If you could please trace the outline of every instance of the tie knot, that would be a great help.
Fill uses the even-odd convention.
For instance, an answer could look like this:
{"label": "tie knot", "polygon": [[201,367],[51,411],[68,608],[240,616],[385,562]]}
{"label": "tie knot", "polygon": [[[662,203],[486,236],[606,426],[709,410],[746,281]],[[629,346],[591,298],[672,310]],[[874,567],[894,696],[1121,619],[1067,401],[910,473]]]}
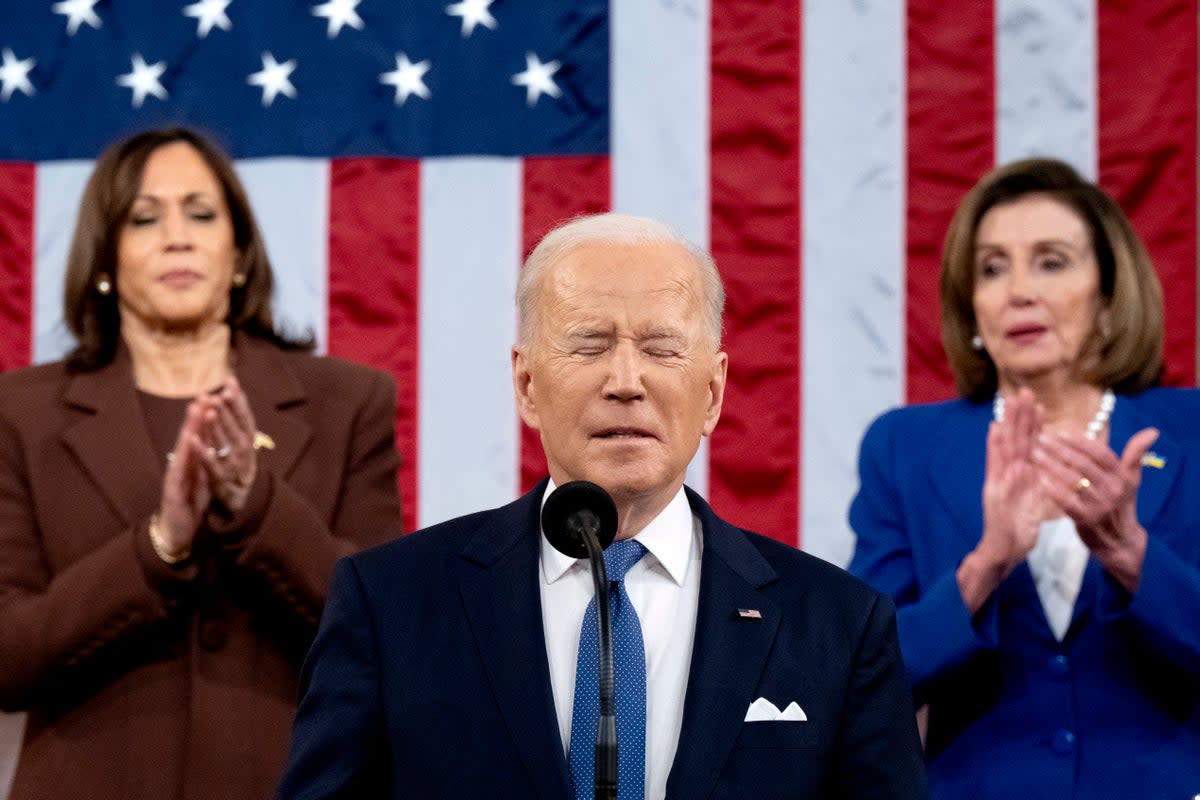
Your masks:
{"label": "tie knot", "polygon": [[634,540],[630,539],[613,542],[604,552],[604,556],[608,580],[618,582],[623,580],[628,570],[641,559],[647,551],[643,544]]}

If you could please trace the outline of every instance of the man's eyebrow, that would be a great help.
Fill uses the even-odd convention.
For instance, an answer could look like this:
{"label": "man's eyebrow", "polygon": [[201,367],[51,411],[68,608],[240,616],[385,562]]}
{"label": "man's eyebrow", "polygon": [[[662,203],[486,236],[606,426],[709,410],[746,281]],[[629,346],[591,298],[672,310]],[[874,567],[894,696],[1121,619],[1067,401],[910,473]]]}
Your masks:
{"label": "man's eyebrow", "polygon": [[677,328],[665,327],[657,327],[643,331],[639,333],[639,338],[643,340],[653,340],[668,339],[673,340],[686,338],[683,332]]}
{"label": "man's eyebrow", "polygon": [[589,326],[582,326],[567,330],[567,336],[573,338],[584,338],[588,339],[599,338],[605,338],[612,335],[612,331],[601,328]]}

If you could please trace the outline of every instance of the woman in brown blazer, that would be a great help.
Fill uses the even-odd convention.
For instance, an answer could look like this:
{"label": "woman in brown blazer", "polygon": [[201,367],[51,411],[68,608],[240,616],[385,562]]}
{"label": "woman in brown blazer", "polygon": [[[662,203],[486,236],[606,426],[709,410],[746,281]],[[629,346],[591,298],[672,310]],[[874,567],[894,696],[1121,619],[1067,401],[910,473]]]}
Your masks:
{"label": "woman in brown blazer", "polygon": [[320,615],[332,564],[341,556],[398,534],[400,523],[393,430],[396,392],[389,376],[348,362],[311,356],[311,344],[278,334],[270,312],[271,269],[246,196],[225,154],[186,128],[145,132],[112,146],[100,157],[83,197],[67,270],[64,315],[79,344],[66,360],[0,375],[0,708],[30,712],[11,798],[260,799],[272,795],[285,756],[295,700],[297,672]]}

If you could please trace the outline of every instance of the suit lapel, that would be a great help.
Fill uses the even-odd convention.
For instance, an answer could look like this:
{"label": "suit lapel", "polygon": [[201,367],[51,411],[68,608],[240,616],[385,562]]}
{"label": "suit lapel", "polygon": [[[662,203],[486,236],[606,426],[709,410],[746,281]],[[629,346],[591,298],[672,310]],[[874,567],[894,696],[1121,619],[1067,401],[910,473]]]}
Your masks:
{"label": "suit lapel", "polygon": [[271,446],[260,446],[257,456],[277,476],[287,477],[312,440],[313,434],[312,428],[300,412],[307,399],[306,391],[289,365],[286,356],[274,346],[248,336],[235,334],[234,345],[237,359],[235,372],[249,400],[255,419],[257,430],[267,436]]}
{"label": "suit lapel", "polygon": [[160,498],[162,482],[162,470],[166,455],[155,452],[136,393],[129,356],[124,347],[119,347],[113,363],[99,370],[77,374],[68,381],[64,397],[66,404],[87,413],[62,431],[61,437],[88,477],[108,500],[113,511],[127,525],[133,525],[137,518],[155,508]]}
{"label": "suit lapel", "polygon": [[[679,742],[667,785],[667,797],[703,797],[709,794],[743,724],[777,631],[782,611],[759,590],[776,579],[776,573],[740,531],[716,517],[706,503],[688,489],[689,500],[705,531],[695,637]],[[741,618],[737,609],[755,609],[761,614],[761,619]]]}
{"label": "suit lapel", "polygon": [[[1178,441],[1161,432],[1159,437],[1147,455],[1153,455],[1153,464],[1143,464],[1141,471],[1141,483],[1138,490],[1137,511],[1139,522],[1148,529],[1154,525],[1172,488],[1180,473],[1180,468],[1186,455],[1184,448]],[[1136,397],[1119,397],[1111,419],[1110,447],[1119,458],[1129,439],[1140,430],[1149,427],[1157,427],[1151,421],[1144,418],[1137,407]]]}
{"label": "suit lapel", "polygon": [[513,742],[541,797],[556,798],[570,796],[568,773],[552,693],[544,633],[539,586],[538,557],[540,501],[546,485],[545,480],[533,491],[494,514],[492,526],[479,532],[462,551],[459,566],[459,589],[476,643]]}
{"label": "suit lapel", "polygon": [[982,534],[982,506],[981,495],[986,463],[986,441],[988,426],[992,417],[991,404],[978,404],[962,401],[949,406],[936,440],[930,443],[930,452],[927,458],[913,458],[912,464],[923,462],[928,482],[937,498],[955,522],[953,527],[965,537],[968,549],[973,548]]}

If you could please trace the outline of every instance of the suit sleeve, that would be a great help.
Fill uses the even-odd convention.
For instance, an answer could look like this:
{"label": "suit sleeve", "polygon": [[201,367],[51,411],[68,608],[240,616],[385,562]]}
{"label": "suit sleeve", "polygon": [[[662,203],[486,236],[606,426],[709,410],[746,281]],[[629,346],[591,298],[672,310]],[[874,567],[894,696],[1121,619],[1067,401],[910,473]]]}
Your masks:
{"label": "suit sleeve", "polygon": [[1132,624],[1140,630],[1146,643],[1200,681],[1200,627],[1196,623],[1196,615],[1200,607],[1200,568],[1194,563],[1190,563],[1152,534],[1148,542],[1139,586],[1132,595],[1106,574],[1100,589],[1098,619],[1105,624]]}
{"label": "suit sleeve", "polygon": [[278,800],[306,800],[392,796],[387,789],[390,778],[386,763],[386,743],[381,701],[381,683],[374,620],[358,574],[350,560],[343,560],[335,568],[326,609],[313,645],[305,661],[300,678],[300,698],[295,721],[290,755],[277,795]]}
{"label": "suit sleeve", "polygon": [[974,617],[969,614],[958,586],[955,563],[928,586],[920,586],[914,561],[912,538],[935,532],[910,530],[897,478],[904,473],[894,439],[895,411],[875,421],[864,437],[859,460],[860,488],[850,507],[849,519],[858,540],[848,570],[892,598],[897,608],[899,637],[905,664],[919,704],[922,684],[957,666],[982,650],[998,647],[998,624],[995,605],[990,599]]}
{"label": "suit sleeve", "polygon": [[831,796],[842,798],[889,798],[893,800],[920,800],[927,796],[924,760],[899,647],[894,607],[886,597],[878,595],[869,612],[856,652],[836,755],[835,788]]}
{"label": "suit sleeve", "polygon": [[302,493],[277,476],[261,471],[242,514],[231,520],[210,520],[209,525],[236,555],[237,566],[261,578],[269,589],[300,622],[315,630],[324,604],[333,566],[338,559],[396,536],[401,532],[400,505],[396,481],[398,458],[394,443],[395,389],[391,376],[373,370],[358,403],[350,436],[347,459],[340,475],[330,475],[341,487],[332,519],[327,522]]}
{"label": "suit sleeve", "polygon": [[0,414],[0,708],[12,711],[39,706],[72,690],[80,690],[97,665],[116,662],[166,618],[198,573],[194,564],[174,569],[160,560],[151,547],[147,531],[148,518],[141,519],[104,544],[55,573],[47,562],[35,516],[25,451],[31,445],[22,441],[10,419]]}

